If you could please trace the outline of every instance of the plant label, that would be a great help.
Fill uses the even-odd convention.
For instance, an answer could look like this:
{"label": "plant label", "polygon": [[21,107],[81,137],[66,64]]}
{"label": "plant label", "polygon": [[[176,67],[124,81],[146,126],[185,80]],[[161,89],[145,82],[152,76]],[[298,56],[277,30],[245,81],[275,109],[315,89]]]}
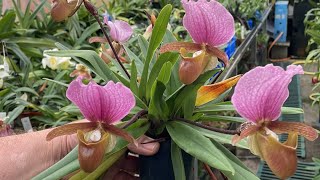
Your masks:
{"label": "plant label", "polygon": [[29,117],[23,117],[25,118],[21,118],[21,120],[23,127],[26,133],[27,132],[33,132],[32,126],[30,121]]}

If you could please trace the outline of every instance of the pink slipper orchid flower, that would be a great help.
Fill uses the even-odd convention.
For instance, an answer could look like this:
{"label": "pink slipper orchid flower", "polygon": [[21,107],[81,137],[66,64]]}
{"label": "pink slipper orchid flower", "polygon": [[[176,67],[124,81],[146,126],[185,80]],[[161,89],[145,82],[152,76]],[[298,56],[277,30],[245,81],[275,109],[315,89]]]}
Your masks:
{"label": "pink slipper orchid flower", "polygon": [[104,21],[104,23],[107,24],[110,29],[110,35],[113,40],[121,44],[122,44],[128,41],[131,36],[132,36],[133,32],[132,28],[131,27],[127,22],[119,20],[111,21],[109,21],[105,16]]}
{"label": "pink slipper orchid flower", "polygon": [[[196,80],[204,71],[214,69],[218,62],[218,58],[222,60],[227,66],[228,62],[228,58],[225,53],[217,48],[217,47],[227,43],[233,36],[235,32],[234,25],[234,20],[232,16],[225,7],[215,0],[181,0],[182,4],[185,10],[185,14],[183,18],[183,24],[187,31],[188,31],[194,42],[176,42],[167,44],[161,47],[160,52],[163,53],[169,51],[179,51],[183,59],[180,64],[179,73],[180,80],[185,84],[190,84]],[[187,57],[187,53],[193,53],[193,57]]]}
{"label": "pink slipper orchid flower", "polygon": [[118,122],[126,116],[135,105],[135,99],[133,93],[126,87],[120,83],[115,83],[110,81],[104,86],[100,86],[91,80],[87,85],[83,84],[83,77],[79,77],[70,83],[66,93],[68,99],[78,106],[83,115],[89,122],[77,123],[64,125],[54,129],[47,135],[47,140],[50,140],[58,136],[76,133],[76,131],[79,141],[79,157],[80,167],[86,172],[92,172],[100,165],[106,151],[108,152],[112,150],[115,144],[115,139],[114,135],[120,136],[130,142],[135,142],[134,138],[126,132],[111,124]]}
{"label": "pink slipper orchid flower", "polygon": [[[270,64],[264,67],[257,67],[245,74],[238,82],[231,100],[235,108],[240,115],[247,120],[241,130],[241,134],[233,137],[232,143],[234,144],[244,138],[248,137],[248,144],[252,153],[261,157],[268,165],[275,175],[281,179],[286,179],[295,173],[297,165],[296,148],[298,135],[302,135],[307,139],[311,141],[317,139],[318,135],[317,131],[311,127],[303,123],[293,122],[281,122],[277,121],[281,114],[281,108],[289,95],[288,85],[291,81],[293,76],[297,74],[303,74],[304,72],[301,66],[292,65],[288,66],[286,71],[279,67]],[[283,133],[288,133],[288,137],[287,141],[283,143],[279,142],[277,134],[281,134]]]}

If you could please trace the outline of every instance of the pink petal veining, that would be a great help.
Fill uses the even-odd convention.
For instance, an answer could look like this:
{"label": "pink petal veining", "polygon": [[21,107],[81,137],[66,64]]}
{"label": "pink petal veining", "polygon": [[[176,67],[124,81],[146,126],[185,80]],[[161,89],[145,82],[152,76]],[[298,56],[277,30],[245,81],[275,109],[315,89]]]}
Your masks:
{"label": "pink petal veining", "polygon": [[279,118],[281,112],[281,108],[288,97],[289,93],[288,86],[291,81],[292,77],[297,74],[303,74],[303,70],[301,66],[292,65],[288,66],[286,71],[279,67],[270,64],[264,67],[257,67],[251,70],[242,77],[238,82],[231,100],[238,113],[249,121],[253,122],[257,122],[261,120],[266,120],[273,121]]}
{"label": "pink petal veining", "polygon": [[214,0],[206,1],[208,0],[200,0],[196,1],[192,0],[181,0],[186,13],[183,19],[183,24],[191,36],[193,40],[197,43],[203,43],[208,44],[211,46],[219,46],[224,44],[228,42],[234,35],[235,31],[234,24],[234,20],[232,16],[225,7],[224,7],[218,2]]}
{"label": "pink petal veining", "polygon": [[87,85],[82,84],[82,78],[78,78],[71,82],[67,90],[67,95],[68,99],[78,106],[85,118],[91,121],[101,121],[110,124],[119,121],[126,116],[135,105],[135,99],[133,93],[126,87],[120,83],[116,83],[110,81],[104,86],[100,86],[92,81]]}
{"label": "pink petal veining", "polygon": [[119,20],[115,20],[114,22],[110,21],[104,22],[109,26],[110,30],[110,34],[113,40],[118,42],[121,43],[125,43],[130,38],[133,33],[133,31],[130,25],[126,22]]}

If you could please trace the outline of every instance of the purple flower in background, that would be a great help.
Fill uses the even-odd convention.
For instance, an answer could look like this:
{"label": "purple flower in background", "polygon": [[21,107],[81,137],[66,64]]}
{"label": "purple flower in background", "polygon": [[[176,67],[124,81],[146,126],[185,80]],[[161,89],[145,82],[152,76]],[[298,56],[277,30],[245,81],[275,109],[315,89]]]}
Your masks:
{"label": "purple flower in background", "polygon": [[108,20],[108,17],[104,17],[104,23],[108,25],[110,29],[110,34],[112,39],[117,42],[121,44],[126,42],[132,36],[133,32],[133,31],[131,27],[127,22],[119,20],[111,21]]}
{"label": "purple flower in background", "polygon": [[[252,153],[259,156],[266,161],[273,173],[281,179],[285,179],[294,174],[296,170],[297,165],[296,148],[298,135],[301,135],[311,141],[317,139],[318,135],[317,131],[311,127],[302,123],[288,122],[281,122],[277,121],[281,114],[281,108],[289,95],[288,85],[291,81],[293,76],[297,74],[304,74],[303,70],[301,66],[292,65],[288,66],[286,71],[279,67],[270,64],[264,67],[257,67],[251,70],[242,77],[238,82],[231,100],[235,108],[240,115],[248,121],[243,124],[240,136],[239,135],[235,135],[232,141],[233,144],[248,136],[248,144]],[[283,133],[287,133],[288,137],[287,141],[283,143],[279,142],[277,134],[281,134]]]}

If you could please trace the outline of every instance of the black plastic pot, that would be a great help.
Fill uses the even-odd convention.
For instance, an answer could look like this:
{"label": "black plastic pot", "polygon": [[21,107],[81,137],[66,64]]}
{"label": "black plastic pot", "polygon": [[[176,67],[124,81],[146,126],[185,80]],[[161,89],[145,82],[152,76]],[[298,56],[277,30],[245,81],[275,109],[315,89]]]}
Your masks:
{"label": "black plastic pot", "polygon": [[[140,176],[141,180],[174,180],[174,173],[172,165],[171,156],[171,139],[160,143],[160,148],[158,152],[158,153],[153,156],[141,156],[141,154],[139,158],[140,172]],[[190,177],[192,170],[192,163],[193,157],[183,151],[182,150],[182,154],[184,162],[186,177]]]}

